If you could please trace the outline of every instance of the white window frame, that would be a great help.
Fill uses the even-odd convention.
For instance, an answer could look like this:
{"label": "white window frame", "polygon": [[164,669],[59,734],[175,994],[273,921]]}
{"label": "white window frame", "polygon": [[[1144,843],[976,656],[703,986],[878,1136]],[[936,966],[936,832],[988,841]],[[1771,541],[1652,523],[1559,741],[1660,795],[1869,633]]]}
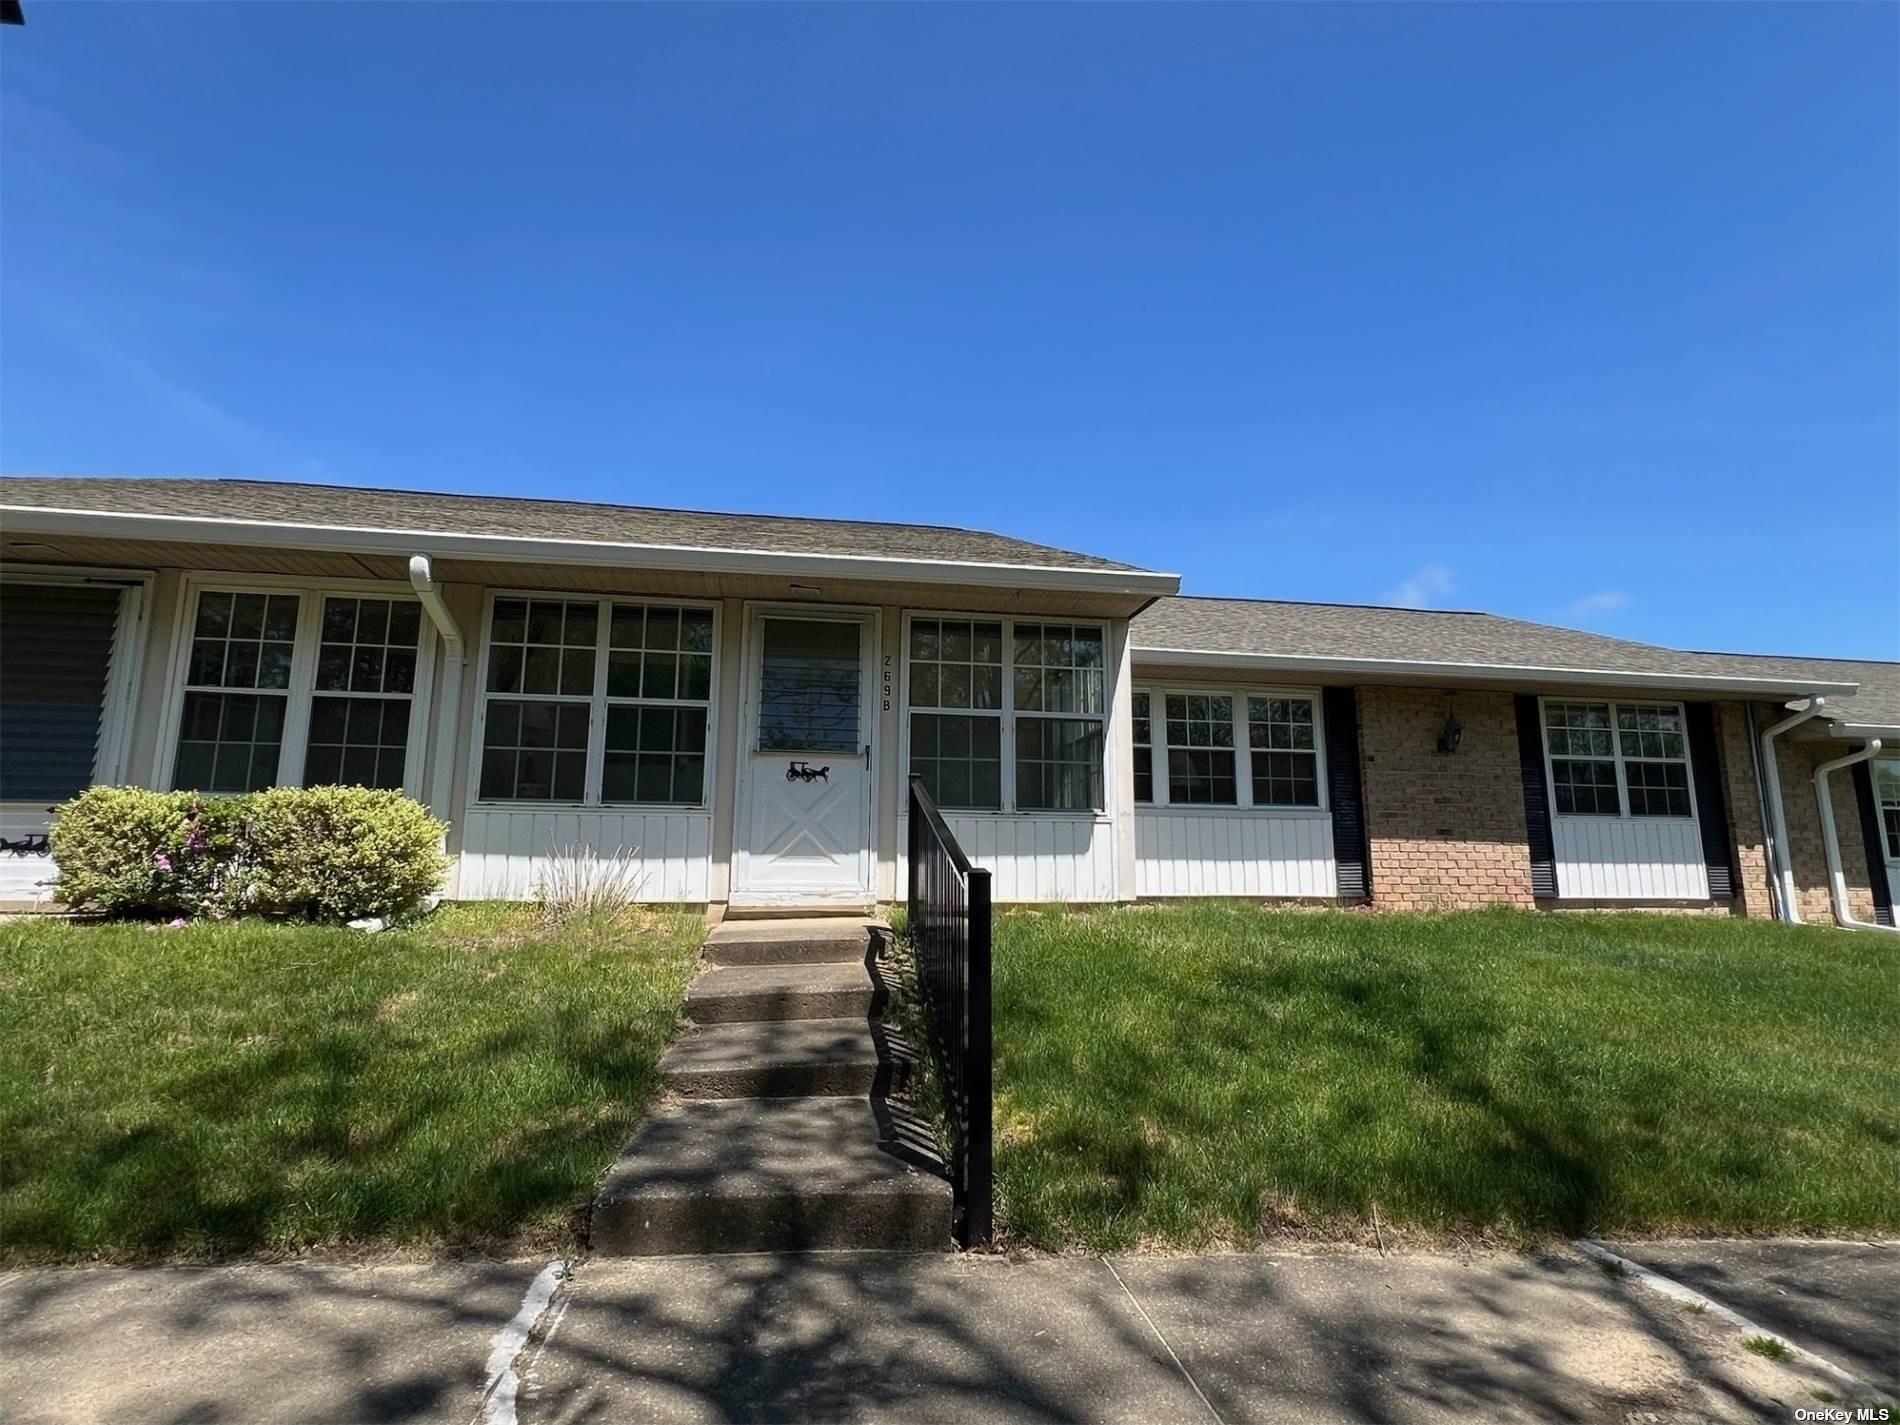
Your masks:
{"label": "white window frame", "polygon": [[[1219,686],[1177,683],[1139,683],[1132,689],[1135,694],[1147,693],[1150,698],[1151,754],[1155,800],[1137,803],[1138,810],[1171,810],[1182,815],[1267,815],[1292,818],[1330,816],[1330,794],[1322,690],[1316,687],[1274,686]],[[1235,742],[1236,802],[1229,804],[1171,802],[1167,763],[1166,696],[1171,695],[1231,697]],[[1278,697],[1307,699],[1313,707],[1314,748],[1318,805],[1308,806],[1256,803],[1253,799],[1252,754],[1249,738],[1248,698],[1270,699]]]}
{"label": "white window frame", "polygon": [[[1013,616],[989,612],[918,609],[905,610],[901,621],[901,683],[899,741],[899,765],[904,786],[908,785],[911,739],[911,631],[914,620],[993,623],[1001,625],[1003,641],[1001,708],[1001,794],[997,808],[946,808],[946,815],[977,817],[1031,817],[1096,822],[1112,817],[1116,793],[1116,762],[1113,739],[1116,641],[1111,620],[1058,614]],[[1060,720],[1096,720],[1103,728],[1102,806],[1094,809],[1020,808],[1016,805],[1016,720],[1018,716]],[[1054,625],[1098,630],[1103,642],[1103,711],[1096,714],[1017,710],[1014,698],[1014,645],[1016,625]],[[928,714],[989,716],[992,709],[949,709],[928,705],[914,710]],[[908,807],[908,796],[900,796],[900,806]]]}
{"label": "white window frame", "polygon": [[[162,711],[157,783],[173,790],[179,730],[200,597],[206,593],[298,595],[300,599],[289,685],[281,691],[288,701],[275,787],[301,787],[313,697],[334,695],[314,687],[325,597],[373,598],[420,604],[411,585],[396,580],[318,580],[281,576],[192,573],[183,580],[173,626],[171,655]],[[402,790],[406,795],[420,799],[428,771],[424,764],[433,704],[436,631],[425,607],[419,622],[416,677],[410,696],[411,705]],[[236,694],[257,690],[221,689]]]}
{"label": "white window frame", "polygon": [[1895,778],[1900,779],[1900,757],[1884,756],[1874,759],[1869,769],[1877,822],[1879,826],[1882,858],[1890,866],[1900,866],[1900,849],[1889,841],[1886,829],[1886,812],[1890,807],[1900,811],[1900,783],[1896,784],[1895,798],[1890,801],[1882,795],[1880,770],[1883,766],[1889,769]]}
{"label": "white window frame", "polygon": [[[1604,823],[1669,824],[1699,824],[1693,749],[1685,705],[1675,700],[1649,698],[1619,699],[1585,695],[1554,695],[1539,698],[1539,726],[1546,794],[1552,820]],[[1614,760],[1619,809],[1617,813],[1567,813],[1556,810],[1554,760],[1549,743],[1548,705],[1552,703],[1605,705],[1610,709],[1611,759],[1596,757],[1561,759],[1591,761]],[[1656,816],[1631,814],[1626,763],[1675,760],[1624,756],[1617,713],[1622,709],[1672,709],[1680,720],[1684,751],[1683,760],[1690,810],[1687,816]]]}
{"label": "white window frame", "polygon": [[[627,812],[709,814],[715,787],[723,628],[721,602],[625,593],[600,595],[584,591],[489,589],[484,600],[474,694],[475,712],[470,735],[464,803],[464,811],[513,810]],[[515,702],[588,703],[589,723],[582,798],[578,800],[481,798],[480,793],[482,756],[489,705],[493,699]],[[487,689],[495,604],[502,599],[598,605],[593,686],[591,696],[552,694],[491,694]],[[701,798],[698,803],[601,800],[609,706],[704,707],[707,715],[706,746]],[[687,609],[709,613],[712,620],[711,670],[707,701],[608,697],[607,676],[611,636],[611,609],[614,604]]]}

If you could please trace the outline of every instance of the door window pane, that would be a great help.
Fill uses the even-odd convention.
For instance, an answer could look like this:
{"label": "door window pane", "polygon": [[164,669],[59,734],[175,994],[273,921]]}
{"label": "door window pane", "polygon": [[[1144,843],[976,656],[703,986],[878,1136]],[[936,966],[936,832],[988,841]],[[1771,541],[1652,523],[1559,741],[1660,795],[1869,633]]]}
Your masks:
{"label": "door window pane", "polygon": [[8,582],[0,585],[0,800],[53,804],[78,794],[93,783],[104,702],[122,596],[118,588],[46,583]]}
{"label": "door window pane", "polygon": [[827,621],[769,618],[764,621],[760,691],[758,746],[760,751],[796,751],[856,753],[862,749],[859,727],[861,692],[860,624]]}

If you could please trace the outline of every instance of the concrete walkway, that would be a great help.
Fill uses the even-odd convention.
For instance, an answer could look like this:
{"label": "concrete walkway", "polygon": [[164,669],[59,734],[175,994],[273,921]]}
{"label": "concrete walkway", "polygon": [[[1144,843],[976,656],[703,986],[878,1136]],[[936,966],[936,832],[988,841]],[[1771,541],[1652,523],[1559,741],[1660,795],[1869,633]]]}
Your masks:
{"label": "concrete walkway", "polygon": [[[586,1261],[542,1310],[522,1305],[545,1262],[35,1271],[0,1275],[0,1418],[12,1425],[90,1421],[232,1422],[421,1420],[492,1425],[624,1421],[1099,1421],[1103,1422],[1784,1420],[1837,1394],[1839,1381],[1748,1352],[1734,1330],[1564,1250],[1543,1256],[1314,1254],[1006,1260],[927,1254],[830,1253]],[[1895,1253],[1860,1263],[1846,1295],[1892,1293]],[[1831,1249],[1813,1259],[1823,1275],[1839,1265]]]}

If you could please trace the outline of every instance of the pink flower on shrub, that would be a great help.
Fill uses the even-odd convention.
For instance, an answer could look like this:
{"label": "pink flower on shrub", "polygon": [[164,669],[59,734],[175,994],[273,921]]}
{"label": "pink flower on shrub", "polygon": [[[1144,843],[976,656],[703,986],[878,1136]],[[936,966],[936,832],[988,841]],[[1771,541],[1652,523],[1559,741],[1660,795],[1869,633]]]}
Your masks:
{"label": "pink flower on shrub", "polygon": [[173,866],[169,856],[159,852],[154,858],[154,865],[160,872],[169,872],[173,870]]}

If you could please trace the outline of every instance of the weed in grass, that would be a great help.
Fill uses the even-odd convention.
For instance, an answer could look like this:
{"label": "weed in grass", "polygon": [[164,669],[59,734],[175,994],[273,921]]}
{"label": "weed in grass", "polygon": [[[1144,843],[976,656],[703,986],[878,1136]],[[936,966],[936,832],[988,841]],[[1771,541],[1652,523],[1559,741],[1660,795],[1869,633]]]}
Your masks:
{"label": "weed in grass", "polygon": [[1777,1361],[1788,1359],[1792,1353],[1785,1343],[1775,1338],[1763,1335],[1756,1335],[1747,1339],[1744,1344],[1746,1349],[1757,1355]]}
{"label": "weed in grass", "polygon": [[648,878],[636,847],[616,849],[605,854],[591,844],[578,842],[556,847],[543,862],[536,892],[544,916],[550,924],[559,925],[574,921],[598,923],[628,913],[641,898]]}

